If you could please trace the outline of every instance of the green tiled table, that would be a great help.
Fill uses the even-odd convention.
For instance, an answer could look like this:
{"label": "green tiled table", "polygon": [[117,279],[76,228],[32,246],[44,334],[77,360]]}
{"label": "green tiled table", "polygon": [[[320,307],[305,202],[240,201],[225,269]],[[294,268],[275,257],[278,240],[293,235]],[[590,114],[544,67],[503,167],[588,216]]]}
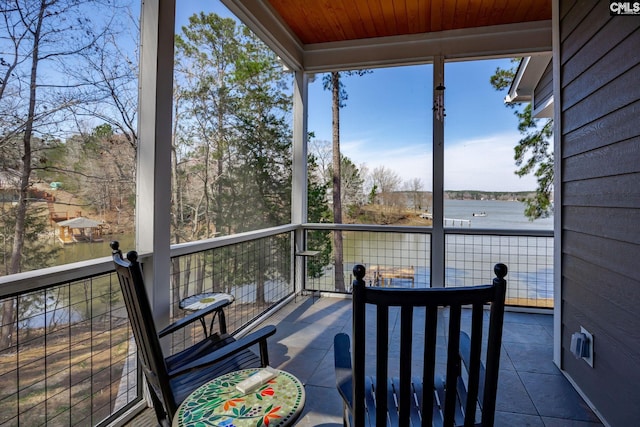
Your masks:
{"label": "green tiled table", "polygon": [[220,426],[235,427],[250,426],[254,427],[267,426],[271,427],[292,425],[301,413],[305,402],[305,394],[304,387],[300,381],[290,373],[282,371],[274,378],[247,394],[243,394],[236,389],[235,385],[260,369],[246,369],[229,373],[219,377],[201,386],[188,396],[180,406],[173,420],[172,427]]}

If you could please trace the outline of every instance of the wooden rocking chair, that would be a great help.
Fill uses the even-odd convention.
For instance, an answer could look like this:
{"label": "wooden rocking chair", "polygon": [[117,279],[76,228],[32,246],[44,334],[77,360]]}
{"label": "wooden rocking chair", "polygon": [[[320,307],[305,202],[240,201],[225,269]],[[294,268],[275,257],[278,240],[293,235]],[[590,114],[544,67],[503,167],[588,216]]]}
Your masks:
{"label": "wooden rocking chair", "polygon": [[[345,333],[336,334],[334,341],[335,363],[337,387],[344,401],[344,424],[356,426],[492,426],[494,418],[503,322],[507,267],[503,264],[497,264],[494,269],[496,275],[493,284],[458,288],[394,289],[366,286],[364,281],[365,269],[361,264],[354,267],[353,300],[353,356],[350,351],[350,337]],[[489,303],[488,338],[483,340],[484,305]],[[438,344],[447,340],[447,345],[437,352]],[[367,362],[375,362],[375,366],[369,366]]]}
{"label": "wooden rocking chair", "polygon": [[[208,381],[226,373],[240,369],[264,367],[269,364],[266,338],[274,334],[276,330],[274,326],[268,326],[239,339],[227,334],[226,327],[222,321],[220,333],[213,334],[181,352],[164,357],[159,339],[176,331],[216,311],[222,310],[226,302],[217,303],[192,314],[157,332],[154,323],[144,284],[141,268],[135,251],[128,252],[125,259],[120,251],[118,242],[111,242],[112,255],[138,350],[139,360],[149,386],[150,395],[159,423],[164,426],[169,426],[180,403],[194,390]],[[259,357],[250,348],[259,345]]]}

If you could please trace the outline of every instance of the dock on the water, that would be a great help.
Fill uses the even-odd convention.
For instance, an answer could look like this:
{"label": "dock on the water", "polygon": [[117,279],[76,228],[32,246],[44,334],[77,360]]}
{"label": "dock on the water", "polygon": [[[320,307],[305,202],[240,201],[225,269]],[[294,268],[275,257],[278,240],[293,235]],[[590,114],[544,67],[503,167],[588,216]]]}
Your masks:
{"label": "dock on the water", "polygon": [[471,220],[466,219],[448,218],[444,218],[444,226],[459,226],[464,227],[462,226],[470,227]]}
{"label": "dock on the water", "polygon": [[373,274],[373,282],[375,286],[386,286],[393,287],[393,279],[401,279],[410,280],[412,289],[415,284],[415,270],[413,266],[401,267],[393,266],[371,265],[368,270],[368,272]]}

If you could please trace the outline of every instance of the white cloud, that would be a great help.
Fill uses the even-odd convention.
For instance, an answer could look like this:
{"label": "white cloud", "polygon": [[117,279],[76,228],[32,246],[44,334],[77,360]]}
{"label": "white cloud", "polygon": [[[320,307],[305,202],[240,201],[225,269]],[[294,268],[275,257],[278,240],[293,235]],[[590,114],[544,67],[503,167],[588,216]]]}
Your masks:
{"label": "white cloud", "polygon": [[480,139],[474,139],[463,141],[449,147],[445,146],[445,189],[460,190],[466,189],[473,190],[500,191],[530,191],[536,189],[536,181],[534,176],[518,177],[514,172],[516,168],[514,157],[514,146],[520,138],[519,133],[503,133]]}
{"label": "white cloud", "polygon": [[[537,186],[534,176],[519,177],[515,175],[514,146],[521,136],[516,132],[492,135],[482,138],[465,140],[454,143],[445,143],[445,189],[452,190],[517,191],[533,191]],[[341,143],[341,151],[357,165],[365,164],[371,170],[383,166],[396,172],[404,182],[417,178],[421,179],[425,189],[432,189],[431,147],[424,145],[403,146],[401,142],[382,147],[367,140],[354,140]]]}
{"label": "white cloud", "polygon": [[348,157],[358,166],[365,164],[370,171],[380,166],[392,170],[398,174],[404,182],[417,178],[421,179],[425,190],[432,188],[432,170],[431,166],[432,160],[432,154],[430,148],[425,145],[404,146],[399,143],[380,148],[364,141],[350,141],[341,145],[341,152]]}

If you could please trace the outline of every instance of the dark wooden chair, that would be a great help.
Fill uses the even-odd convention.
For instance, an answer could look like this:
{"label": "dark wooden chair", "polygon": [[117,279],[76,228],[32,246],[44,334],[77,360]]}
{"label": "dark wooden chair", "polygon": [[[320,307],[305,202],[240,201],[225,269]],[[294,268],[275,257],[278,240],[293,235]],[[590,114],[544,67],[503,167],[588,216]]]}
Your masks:
{"label": "dark wooden chair", "polygon": [[[350,350],[350,337],[342,332],[334,337],[334,350],[337,387],[344,401],[344,424],[356,426],[492,426],[494,418],[504,311],[507,267],[503,264],[497,264],[494,269],[496,276],[492,284],[458,288],[394,289],[366,286],[364,281],[365,269],[361,264],[354,267],[353,300],[353,356]],[[484,310],[486,303],[490,307],[488,320]],[[489,330],[483,342],[483,329]]]}
{"label": "dark wooden chair", "polygon": [[[160,425],[170,425],[180,403],[194,390],[208,381],[221,375],[235,370],[258,367],[264,367],[269,364],[267,344],[267,338],[275,333],[275,326],[268,326],[238,339],[226,333],[226,323],[221,322],[221,331],[211,335],[183,351],[164,357],[159,339],[201,319],[205,316],[222,310],[226,302],[217,303],[183,318],[160,331],[156,330],[146,292],[137,253],[133,251],[128,252],[125,259],[120,251],[118,242],[111,242],[112,255],[138,351],[139,360],[149,386],[150,396]],[[252,350],[253,346],[258,346],[260,355],[256,355]]]}

